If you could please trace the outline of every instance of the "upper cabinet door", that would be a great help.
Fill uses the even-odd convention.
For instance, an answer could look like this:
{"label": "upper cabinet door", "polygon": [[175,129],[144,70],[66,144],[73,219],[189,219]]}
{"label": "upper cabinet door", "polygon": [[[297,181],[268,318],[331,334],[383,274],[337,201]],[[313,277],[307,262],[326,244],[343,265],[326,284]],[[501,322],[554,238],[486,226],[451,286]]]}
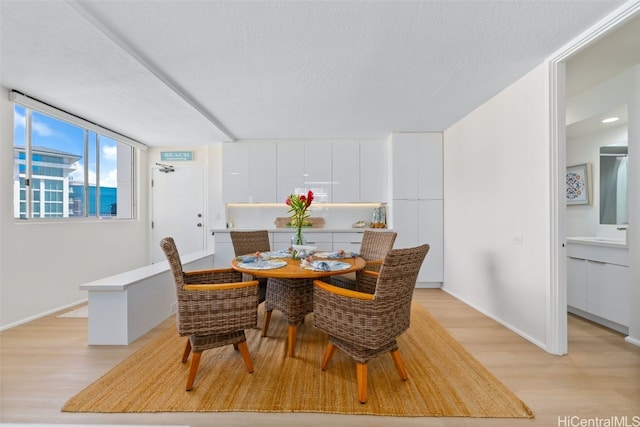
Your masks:
{"label": "upper cabinet door", "polygon": [[299,141],[278,141],[277,146],[277,202],[284,203],[289,195],[300,189],[304,189],[305,157],[305,151],[303,142]]}
{"label": "upper cabinet door", "polygon": [[443,154],[442,133],[422,133],[417,135],[418,183],[418,199],[426,200],[437,199],[443,199]]}
{"label": "upper cabinet door", "polygon": [[394,133],[392,136],[391,157],[392,169],[392,199],[416,200],[418,197],[418,134],[412,133]]}
{"label": "upper cabinet door", "polygon": [[304,191],[312,190],[318,203],[326,203],[332,201],[332,143],[326,141],[304,141],[305,160],[304,164],[305,168],[304,173]]}
{"label": "upper cabinet door", "polygon": [[248,202],[255,203],[274,203],[278,202],[277,198],[276,185],[277,180],[276,173],[277,156],[276,153],[276,143],[271,141],[250,142],[249,169],[250,180],[248,184]]}
{"label": "upper cabinet door", "polygon": [[276,147],[275,142],[261,141],[259,142],[238,142],[224,143],[222,147],[222,196],[225,203],[247,202],[252,203],[276,201]]}
{"label": "upper cabinet door", "polygon": [[389,142],[386,140],[369,140],[360,142],[360,202],[388,202],[389,154]]}
{"label": "upper cabinet door", "polygon": [[360,142],[353,140],[341,140],[332,142],[332,201],[335,203],[360,202],[360,188],[361,184],[360,177],[361,164],[360,149]]}
{"label": "upper cabinet door", "polygon": [[249,196],[248,192],[249,180],[249,149],[248,144],[231,142],[222,144],[222,198],[224,203],[246,202]]}

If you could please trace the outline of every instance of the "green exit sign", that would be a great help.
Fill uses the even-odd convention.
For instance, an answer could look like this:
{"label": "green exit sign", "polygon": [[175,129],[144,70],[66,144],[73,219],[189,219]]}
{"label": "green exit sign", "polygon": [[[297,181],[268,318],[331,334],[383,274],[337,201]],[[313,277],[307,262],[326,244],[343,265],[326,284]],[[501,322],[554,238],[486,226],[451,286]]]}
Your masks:
{"label": "green exit sign", "polygon": [[193,151],[161,151],[161,161],[193,161]]}

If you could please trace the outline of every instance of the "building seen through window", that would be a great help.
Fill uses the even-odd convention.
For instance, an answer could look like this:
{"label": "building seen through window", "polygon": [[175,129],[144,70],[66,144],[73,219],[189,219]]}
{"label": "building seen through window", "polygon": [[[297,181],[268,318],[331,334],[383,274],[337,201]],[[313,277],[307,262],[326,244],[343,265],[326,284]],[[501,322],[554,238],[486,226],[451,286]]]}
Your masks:
{"label": "building seen through window", "polygon": [[134,150],[131,146],[16,103],[14,109],[14,217],[23,219],[38,218],[67,218],[92,217],[104,219],[111,218],[132,218],[132,163]]}

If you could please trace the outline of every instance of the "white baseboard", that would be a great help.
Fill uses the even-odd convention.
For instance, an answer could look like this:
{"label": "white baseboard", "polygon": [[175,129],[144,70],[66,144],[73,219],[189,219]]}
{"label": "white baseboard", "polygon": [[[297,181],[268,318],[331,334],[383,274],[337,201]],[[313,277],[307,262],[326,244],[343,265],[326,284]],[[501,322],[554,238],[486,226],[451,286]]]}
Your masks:
{"label": "white baseboard", "polygon": [[624,340],[629,343],[637,346],[640,347],[640,340],[637,339],[630,336],[626,336]]}
{"label": "white baseboard", "polygon": [[441,288],[443,287],[443,283],[441,282],[417,282],[416,284],[416,288]]}
{"label": "white baseboard", "polygon": [[442,289],[449,294],[459,300],[500,324],[533,344],[539,347],[548,353],[553,354],[547,348],[546,344],[532,337],[526,333],[520,330],[502,319],[497,317],[493,314],[486,311],[473,304],[456,294],[443,287]]}
{"label": "white baseboard", "polygon": [[84,298],[75,302],[64,305],[29,317],[6,325],[0,327],[0,331],[6,330],[20,325],[25,324],[37,319],[74,307],[81,304],[87,303],[88,298]]}

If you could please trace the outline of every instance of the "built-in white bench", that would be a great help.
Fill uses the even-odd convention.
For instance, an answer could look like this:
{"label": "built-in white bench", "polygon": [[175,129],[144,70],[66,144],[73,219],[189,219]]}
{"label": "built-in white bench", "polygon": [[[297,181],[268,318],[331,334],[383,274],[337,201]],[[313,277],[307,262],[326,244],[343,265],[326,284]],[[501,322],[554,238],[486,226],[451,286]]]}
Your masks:
{"label": "built-in white bench", "polygon": [[[81,285],[79,289],[88,291],[89,316],[88,321],[88,341],[90,345],[128,345],[165,320],[175,312],[176,296],[173,276],[167,261],[164,261]],[[182,256],[181,258],[185,271],[213,268],[213,251],[202,251]]]}

